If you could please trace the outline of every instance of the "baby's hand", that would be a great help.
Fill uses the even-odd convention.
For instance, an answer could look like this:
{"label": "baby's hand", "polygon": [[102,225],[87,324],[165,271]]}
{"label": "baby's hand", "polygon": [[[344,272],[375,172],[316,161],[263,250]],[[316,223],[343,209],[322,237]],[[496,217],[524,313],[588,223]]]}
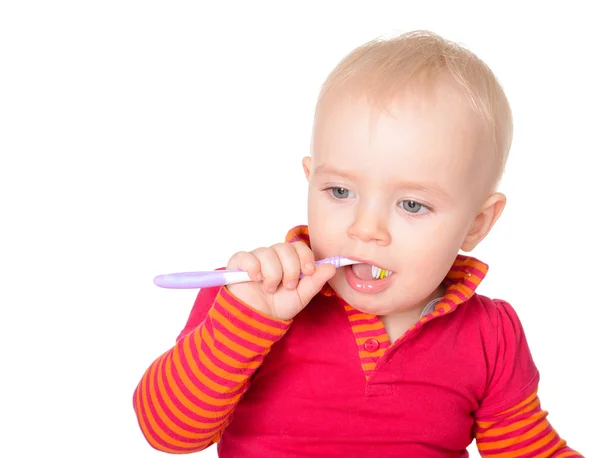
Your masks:
{"label": "baby's hand", "polygon": [[[227,285],[228,290],[237,297],[255,309],[271,317],[283,320],[289,320],[298,314],[322,288],[327,281],[335,275],[336,269],[333,265],[326,263],[315,268],[315,261],[313,252],[305,243],[298,242],[292,244],[282,243],[274,245],[268,248],[259,248],[251,252],[239,252],[232,256],[227,265],[227,270],[242,270],[248,272],[249,277],[254,281]],[[300,272],[305,276],[299,280]]]}

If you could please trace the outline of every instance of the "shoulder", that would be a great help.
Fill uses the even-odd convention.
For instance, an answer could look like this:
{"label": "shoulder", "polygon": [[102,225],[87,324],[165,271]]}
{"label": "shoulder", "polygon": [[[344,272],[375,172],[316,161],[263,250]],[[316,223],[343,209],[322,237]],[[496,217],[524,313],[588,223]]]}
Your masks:
{"label": "shoulder", "polygon": [[460,306],[466,318],[474,319],[483,324],[488,324],[495,327],[505,320],[518,321],[518,316],[515,310],[509,302],[502,299],[492,298],[479,294],[475,293],[468,301]]}
{"label": "shoulder", "polygon": [[499,299],[494,299],[481,295],[472,298],[471,314],[477,318],[482,350],[485,355],[485,361],[487,376],[486,391],[481,406],[482,411],[496,411],[504,409],[522,400],[531,393],[539,380],[539,374],[530,351],[523,327],[517,313],[511,304],[505,300]]}
{"label": "shoulder", "polygon": [[475,293],[468,301],[460,305],[456,311],[456,323],[462,329],[461,333],[466,335],[468,339],[475,340],[485,348],[485,352],[494,354],[509,347],[520,347],[526,342],[523,327],[516,311],[510,303],[502,299],[495,299]]}

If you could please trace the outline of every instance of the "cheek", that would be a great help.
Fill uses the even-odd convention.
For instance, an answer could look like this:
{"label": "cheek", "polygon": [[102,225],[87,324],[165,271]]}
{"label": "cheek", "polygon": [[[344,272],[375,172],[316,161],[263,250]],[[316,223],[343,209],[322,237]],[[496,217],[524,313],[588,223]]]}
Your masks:
{"label": "cheek", "polygon": [[466,235],[467,229],[465,224],[468,216],[456,213],[451,214],[439,215],[431,219],[431,223],[417,224],[411,232],[412,236],[418,241],[418,245],[423,247],[429,251],[439,251],[445,249],[449,251],[458,250]]}
{"label": "cheek", "polygon": [[414,268],[420,272],[437,271],[437,266],[441,266],[442,271],[449,262],[451,264],[454,260],[464,239],[464,229],[461,225],[453,224],[447,219],[446,221],[434,226],[417,224],[410,227],[405,226],[401,232],[402,236],[396,238],[399,244],[399,253],[403,253],[405,257],[405,261],[409,262]]}
{"label": "cheek", "polygon": [[421,288],[426,285],[429,288],[433,288],[441,283],[451,268],[457,256],[462,241],[458,238],[456,233],[440,232],[437,237],[431,239],[419,249],[413,252],[410,261],[410,266],[404,266],[413,275],[409,275],[411,282],[415,288]]}
{"label": "cheek", "polygon": [[308,219],[310,228],[314,231],[320,235],[339,231],[341,225],[340,223],[339,212],[336,211],[336,204],[329,199],[322,191],[310,191],[308,197]]}
{"label": "cheek", "polygon": [[430,294],[441,284],[451,268],[456,257],[456,252],[453,253],[440,247],[435,247],[431,246],[429,250],[412,253],[413,255],[407,258],[402,262],[400,275],[401,281],[399,286],[414,295],[414,298],[423,299]]}
{"label": "cheek", "polygon": [[332,215],[332,208],[326,203],[313,201],[311,206],[309,203],[308,218],[308,224],[312,250],[318,258],[322,258],[339,255],[341,254],[343,236],[346,232],[345,224],[342,218]]}
{"label": "cheek", "polygon": [[311,187],[308,193],[307,205],[309,218],[315,220],[319,215],[321,205],[319,191]]}
{"label": "cheek", "polygon": [[463,238],[459,236],[460,232],[447,227],[422,237],[415,245],[416,251],[415,255],[424,264],[445,262],[443,261],[450,258],[454,259],[462,243]]}
{"label": "cheek", "polygon": [[320,236],[324,229],[326,225],[326,218],[323,217],[323,212],[320,207],[319,203],[316,199],[309,196],[308,205],[308,223],[310,231],[311,239]]}

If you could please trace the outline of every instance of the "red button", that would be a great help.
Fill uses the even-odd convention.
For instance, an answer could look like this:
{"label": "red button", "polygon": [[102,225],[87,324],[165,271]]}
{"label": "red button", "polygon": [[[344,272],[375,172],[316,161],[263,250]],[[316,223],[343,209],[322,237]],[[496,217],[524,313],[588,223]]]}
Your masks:
{"label": "red button", "polygon": [[375,339],[368,339],[364,344],[365,350],[369,352],[374,352],[378,350],[380,345],[378,341]]}

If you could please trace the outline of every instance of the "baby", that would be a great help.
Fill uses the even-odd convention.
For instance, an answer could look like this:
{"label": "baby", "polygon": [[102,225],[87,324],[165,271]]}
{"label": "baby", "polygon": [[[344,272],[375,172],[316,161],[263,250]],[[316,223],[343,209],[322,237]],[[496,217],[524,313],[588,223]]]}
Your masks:
{"label": "baby", "polygon": [[[512,116],[506,96],[490,69],[471,52],[432,33],[415,31],[392,39],[371,41],[348,54],[324,82],[316,107],[311,156],[302,160],[308,183],[308,225],[291,229],[284,243],[232,255],[226,268],[246,270],[254,281],[201,290],[177,343],[149,367],[134,393],[134,407],[142,433],[153,448],[172,453],[192,453],[217,442],[220,457],[465,457],[473,438],[484,457],[580,457],[549,425],[537,395],[538,375],[517,315],[509,303],[475,293],[489,268],[481,261],[458,253],[471,251],[485,238],[505,208],[506,196],[496,191],[512,141]],[[315,260],[341,255],[362,263],[337,269],[328,263],[315,268]]]}

